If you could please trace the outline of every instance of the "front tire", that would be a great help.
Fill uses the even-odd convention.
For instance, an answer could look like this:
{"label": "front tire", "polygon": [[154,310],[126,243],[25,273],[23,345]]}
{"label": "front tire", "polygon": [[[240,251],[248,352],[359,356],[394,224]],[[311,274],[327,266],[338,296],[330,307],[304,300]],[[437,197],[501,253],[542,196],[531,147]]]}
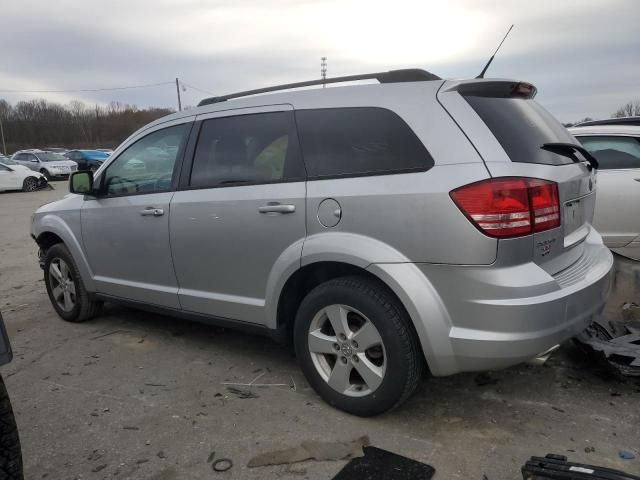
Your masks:
{"label": "front tire", "polygon": [[2,377],[0,377],[0,478],[15,480],[23,480],[23,466],[19,436],[14,415],[8,394]]}
{"label": "front tire", "polygon": [[51,178],[51,176],[48,170],[44,169],[42,169],[41,168],[40,173],[44,175],[47,180],[50,180]]}
{"label": "front tire", "polygon": [[399,302],[385,287],[374,280],[365,277],[353,276],[335,279],[317,286],[303,300],[297,314],[294,332],[295,351],[301,367],[309,383],[324,400],[337,408],[359,416],[373,416],[397,407],[414,392],[420,380],[423,366],[420,348],[410,320]]}
{"label": "front tire", "polygon": [[82,322],[95,316],[99,313],[103,302],[92,301],[83,283],[78,269],[65,244],[60,243],[52,246],[46,251],[44,266],[44,276],[47,292],[54,308],[61,318],[70,322]]}
{"label": "front tire", "polygon": [[32,192],[36,190],[38,186],[38,180],[34,177],[27,177],[23,182],[23,186],[22,190],[25,192]]}

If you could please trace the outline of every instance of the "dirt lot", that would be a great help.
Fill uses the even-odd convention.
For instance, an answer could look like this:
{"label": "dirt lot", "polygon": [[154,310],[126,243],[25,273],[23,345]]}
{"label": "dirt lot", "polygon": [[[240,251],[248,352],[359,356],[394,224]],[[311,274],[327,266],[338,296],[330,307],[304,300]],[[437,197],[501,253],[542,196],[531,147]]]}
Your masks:
{"label": "dirt lot", "polygon": [[[148,479],[279,478],[331,479],[345,462],[307,462],[288,467],[246,468],[250,456],[270,449],[297,445],[302,439],[346,440],[367,434],[373,444],[433,465],[438,479],[519,479],[519,468],[529,456],[551,452],[568,454],[572,459],[640,473],[640,383],[617,381],[590,362],[571,345],[566,345],[543,366],[524,365],[483,376],[469,374],[424,380],[417,394],[399,410],[374,419],[355,418],[326,406],[306,384],[290,351],[258,337],[109,305],[101,317],[78,326],[61,321],[50,306],[36,259],[36,248],[28,234],[30,215],[40,205],[60,197],[67,191],[65,182],[56,182],[54,191],[0,194],[0,305],[11,335],[15,356],[14,361],[2,369],[17,414],[27,479],[122,478]],[[621,303],[640,296],[632,281],[640,277],[628,262],[622,262],[623,273],[609,311],[616,312]],[[250,389],[258,398],[239,398],[229,392],[223,382],[248,383],[260,375],[259,382],[285,385]],[[214,473],[206,462],[211,452],[232,459],[235,466],[226,473]],[[634,451],[637,459],[624,461],[618,458],[619,449]]]}

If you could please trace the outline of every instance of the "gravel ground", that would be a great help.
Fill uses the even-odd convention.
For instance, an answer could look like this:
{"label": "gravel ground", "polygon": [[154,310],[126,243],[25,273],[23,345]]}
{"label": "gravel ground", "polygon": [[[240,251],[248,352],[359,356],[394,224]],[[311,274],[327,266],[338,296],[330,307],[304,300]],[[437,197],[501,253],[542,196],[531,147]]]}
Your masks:
{"label": "gravel ground", "polygon": [[[304,380],[290,351],[263,338],[110,305],[102,316],[83,324],[69,324],[59,320],[49,303],[36,257],[36,247],[27,234],[31,213],[40,205],[61,197],[67,191],[65,182],[56,182],[54,191],[0,194],[0,305],[13,343],[15,359],[1,370],[12,398],[22,440],[26,479],[123,478],[131,479],[282,478],[331,479],[346,462],[306,462],[294,465],[248,469],[245,464],[254,455],[271,449],[294,446],[303,440],[345,441],[368,434],[373,445],[434,465],[437,479],[520,479],[520,468],[529,456],[551,452],[569,455],[571,459],[621,469],[640,475],[640,382],[618,381],[568,343],[543,366],[524,365],[484,375],[466,374],[445,378],[425,378],[415,396],[397,411],[372,419],[356,418],[330,408],[319,399]],[[616,290],[606,311],[615,315],[624,301],[638,300],[638,272],[633,263],[618,258],[620,269]],[[285,385],[249,388],[257,398],[239,398],[228,391],[225,382],[248,383],[259,377],[259,383]],[[207,461],[212,452],[233,460],[234,466],[226,473],[213,472]],[[617,458],[621,448],[636,453],[635,461]]]}

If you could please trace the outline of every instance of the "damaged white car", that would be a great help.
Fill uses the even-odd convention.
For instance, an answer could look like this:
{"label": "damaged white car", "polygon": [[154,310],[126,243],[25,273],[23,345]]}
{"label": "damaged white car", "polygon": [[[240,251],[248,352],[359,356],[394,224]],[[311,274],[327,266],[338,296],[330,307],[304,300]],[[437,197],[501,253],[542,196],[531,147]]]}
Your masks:
{"label": "damaged white car", "polygon": [[35,172],[19,164],[10,159],[6,158],[0,161],[0,191],[17,190],[28,192],[34,191],[43,188],[47,185],[47,180],[45,176],[39,172]]}

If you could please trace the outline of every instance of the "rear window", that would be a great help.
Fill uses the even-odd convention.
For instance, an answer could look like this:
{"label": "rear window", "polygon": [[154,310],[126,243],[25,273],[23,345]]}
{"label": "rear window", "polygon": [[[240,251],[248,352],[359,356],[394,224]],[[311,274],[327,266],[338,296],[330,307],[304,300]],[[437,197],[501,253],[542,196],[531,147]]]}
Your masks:
{"label": "rear window", "polygon": [[559,142],[566,143],[575,143],[574,139],[564,127],[548,112],[533,100],[518,98],[502,98],[471,96],[464,96],[466,100],[485,123],[513,162],[532,163],[554,165],[569,164],[573,162],[571,158],[541,149],[542,144]]}
{"label": "rear window", "polygon": [[382,108],[357,107],[353,108],[299,110],[295,113],[306,167],[310,178],[323,178],[327,177],[377,175],[427,170],[433,166],[433,160],[422,143],[404,121],[397,114]]}

